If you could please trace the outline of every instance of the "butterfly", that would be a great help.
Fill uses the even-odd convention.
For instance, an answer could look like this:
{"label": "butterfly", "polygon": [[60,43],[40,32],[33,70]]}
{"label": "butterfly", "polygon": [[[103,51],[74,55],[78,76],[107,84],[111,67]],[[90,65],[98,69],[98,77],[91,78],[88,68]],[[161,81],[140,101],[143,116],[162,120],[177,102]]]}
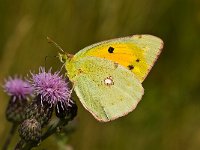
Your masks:
{"label": "butterfly", "polygon": [[97,43],[84,48],[74,55],[65,53],[59,53],[59,57],[61,62],[63,62],[67,71],[67,75],[69,79],[73,84],[74,90],[83,106],[99,121],[106,122],[116,119],[125,115],[134,110],[144,94],[144,90],[142,86],[142,83],[153,66],[155,62],[160,54],[163,47],[163,42],[160,38],[150,35],[135,35],[131,36],[113,39]]}

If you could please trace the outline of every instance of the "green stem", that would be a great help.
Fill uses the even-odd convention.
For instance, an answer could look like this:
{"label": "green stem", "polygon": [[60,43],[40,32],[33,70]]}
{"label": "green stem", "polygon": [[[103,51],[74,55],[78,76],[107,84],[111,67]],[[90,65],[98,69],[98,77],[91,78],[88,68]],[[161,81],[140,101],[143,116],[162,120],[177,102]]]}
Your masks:
{"label": "green stem", "polygon": [[7,150],[9,145],[10,145],[11,140],[13,136],[14,135],[17,128],[17,125],[15,124],[13,124],[8,136],[3,146],[2,150]]}
{"label": "green stem", "polygon": [[15,147],[15,150],[22,150],[23,148],[24,143],[25,145],[25,141],[21,139],[17,144]]}

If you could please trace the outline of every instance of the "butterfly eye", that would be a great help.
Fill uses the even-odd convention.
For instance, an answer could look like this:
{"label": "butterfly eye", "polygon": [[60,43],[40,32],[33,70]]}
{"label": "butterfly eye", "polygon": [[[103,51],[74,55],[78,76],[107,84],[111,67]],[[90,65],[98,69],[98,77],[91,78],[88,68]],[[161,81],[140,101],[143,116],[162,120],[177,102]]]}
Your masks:
{"label": "butterfly eye", "polygon": [[66,62],[67,58],[68,57],[64,54],[58,53],[58,56],[61,62],[64,63]]}

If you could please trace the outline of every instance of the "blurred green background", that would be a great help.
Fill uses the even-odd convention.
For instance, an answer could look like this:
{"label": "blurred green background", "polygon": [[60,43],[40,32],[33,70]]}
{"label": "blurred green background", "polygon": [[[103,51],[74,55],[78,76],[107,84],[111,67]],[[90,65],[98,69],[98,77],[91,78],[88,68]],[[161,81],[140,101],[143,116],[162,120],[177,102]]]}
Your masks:
{"label": "blurred green background", "polygon": [[[23,0],[19,1],[5,0],[0,0],[0,83],[3,84],[3,79],[10,75],[18,74],[25,75],[31,70],[38,71],[39,66],[44,66],[45,62],[45,56],[53,56],[46,59],[47,67],[53,66],[55,70],[62,65],[57,59],[53,58],[57,53],[57,49],[46,42],[46,36],[50,36],[62,46],[68,53],[74,53],[86,46],[99,41],[119,37],[135,34],[142,34],[146,33],[155,35],[163,39],[165,44],[163,52],[149,75],[144,82],[145,94],[135,111],[124,117],[112,122],[106,123],[97,122],[81,105],[77,98],[76,100],[79,106],[79,111],[76,120],[76,131],[70,136],[69,143],[76,150],[139,150],[200,150],[200,41],[200,0],[56,0],[47,1],[43,0]],[[11,124],[6,121],[4,113],[8,102],[8,98],[1,88],[0,93],[0,145],[2,146]],[[39,148],[52,149],[56,149],[57,145],[55,138],[49,138]],[[18,141],[17,135],[12,143],[12,147]]]}

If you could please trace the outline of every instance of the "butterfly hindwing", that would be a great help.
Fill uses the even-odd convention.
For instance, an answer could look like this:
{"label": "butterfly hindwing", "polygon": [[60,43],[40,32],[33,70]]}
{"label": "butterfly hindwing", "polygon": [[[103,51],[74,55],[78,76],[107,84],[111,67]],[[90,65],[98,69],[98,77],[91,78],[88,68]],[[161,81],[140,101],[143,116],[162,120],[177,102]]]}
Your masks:
{"label": "butterfly hindwing", "polygon": [[93,114],[94,117],[100,121],[106,122],[117,118],[123,116],[134,109],[140,100],[143,94],[143,88],[140,82],[131,71],[120,65],[115,63],[112,61],[101,58],[95,57],[86,57],[79,59],[68,64],[66,67],[67,70],[76,70],[69,75],[70,80],[74,83],[74,89],[81,102],[86,109]]}

